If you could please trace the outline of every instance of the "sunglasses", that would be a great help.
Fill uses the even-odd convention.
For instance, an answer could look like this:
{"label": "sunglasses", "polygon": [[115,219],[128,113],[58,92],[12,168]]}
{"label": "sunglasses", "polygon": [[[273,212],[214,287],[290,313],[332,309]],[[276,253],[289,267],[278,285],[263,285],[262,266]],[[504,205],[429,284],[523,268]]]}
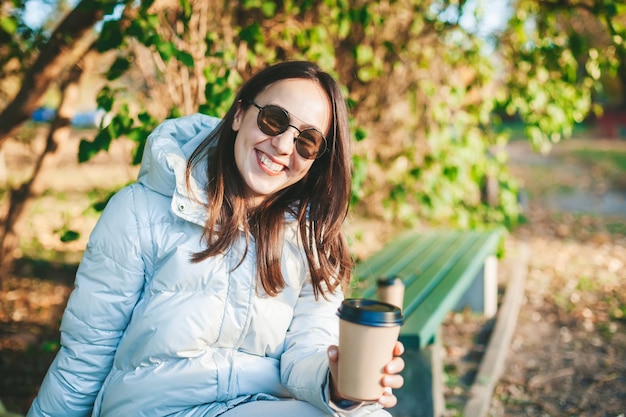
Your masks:
{"label": "sunglasses", "polygon": [[296,150],[300,156],[306,159],[316,159],[323,155],[327,147],[327,142],[325,136],[318,130],[314,128],[308,128],[301,130],[290,123],[290,117],[288,111],[281,107],[276,105],[259,106],[257,103],[251,102],[259,111],[257,118],[257,124],[259,128],[264,134],[272,136],[277,136],[283,133],[292,127],[298,131],[298,135],[294,139]]}

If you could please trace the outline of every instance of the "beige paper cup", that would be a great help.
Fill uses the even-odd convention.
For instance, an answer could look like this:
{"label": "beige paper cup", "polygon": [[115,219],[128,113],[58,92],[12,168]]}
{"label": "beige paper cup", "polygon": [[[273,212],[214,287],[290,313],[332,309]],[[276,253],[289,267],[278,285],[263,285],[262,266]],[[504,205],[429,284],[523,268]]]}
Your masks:
{"label": "beige paper cup", "polygon": [[360,299],[345,299],[337,312],[340,319],[338,375],[338,390],[344,398],[357,401],[376,401],[382,396],[384,388],[381,384],[384,373],[383,368],[393,359],[393,349],[398,338],[401,325],[403,320],[401,310],[396,306],[374,300]]}
{"label": "beige paper cup", "polygon": [[380,301],[397,306],[402,310],[403,308],[405,286],[401,278],[397,277],[387,277],[377,279],[377,296]]}

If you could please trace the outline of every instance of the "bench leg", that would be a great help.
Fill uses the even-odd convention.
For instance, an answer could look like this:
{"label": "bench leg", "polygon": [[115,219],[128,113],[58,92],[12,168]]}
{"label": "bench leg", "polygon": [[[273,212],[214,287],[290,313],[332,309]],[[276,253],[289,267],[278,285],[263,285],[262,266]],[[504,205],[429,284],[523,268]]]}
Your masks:
{"label": "bench leg", "polygon": [[456,310],[461,310],[466,307],[470,307],[472,311],[480,312],[488,319],[492,318],[497,314],[498,292],[498,286],[497,257],[493,255],[489,255],[485,260],[483,267],[464,294],[457,305]]}
{"label": "bench leg", "polygon": [[443,359],[444,354],[439,333],[434,337],[434,342],[424,349],[420,350],[410,347],[410,343],[405,343],[406,351],[403,356],[406,366],[402,374],[405,382],[403,388],[394,392],[398,399],[398,405],[388,410],[394,417],[440,417],[444,415],[445,409]]}
{"label": "bench leg", "polygon": [[445,406],[444,389],[445,380],[444,373],[444,352],[441,340],[441,329],[438,329],[433,342],[428,349],[430,349],[431,359],[431,364],[433,384],[432,388],[433,400],[434,416],[437,417],[443,416],[446,408]]}

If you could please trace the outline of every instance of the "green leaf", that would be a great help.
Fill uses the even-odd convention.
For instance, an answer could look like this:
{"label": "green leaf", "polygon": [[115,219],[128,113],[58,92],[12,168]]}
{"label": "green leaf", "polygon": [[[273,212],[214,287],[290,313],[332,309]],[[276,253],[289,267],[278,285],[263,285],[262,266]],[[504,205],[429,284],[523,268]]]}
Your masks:
{"label": "green leaf", "polygon": [[368,82],[372,81],[375,77],[376,76],[376,72],[370,67],[363,67],[365,68],[361,68],[357,71],[357,75],[358,79],[364,82]]}
{"label": "green leaf", "polygon": [[1,29],[8,34],[11,35],[15,34],[16,31],[18,27],[18,23],[16,19],[14,17],[8,16],[3,16],[1,17],[0,18],[0,29]]}
{"label": "green leaf", "polygon": [[120,56],[119,58],[118,56],[109,69],[106,75],[107,80],[111,81],[119,78],[126,73],[126,71],[130,68],[131,64],[129,59],[125,56]]}
{"label": "green leaf", "polygon": [[261,10],[263,14],[266,18],[270,18],[275,16],[276,12],[277,4],[273,1],[264,1],[261,6]]}
{"label": "green leaf", "polygon": [[126,32],[127,35],[135,38],[141,43],[149,47],[148,41],[151,37],[152,31],[148,30],[146,23],[146,20],[142,19],[134,19],[130,24]]}
{"label": "green leaf", "polygon": [[183,114],[181,110],[178,106],[175,106],[171,108],[169,113],[168,118],[177,118],[182,116]]}
{"label": "green leaf", "polygon": [[355,57],[358,65],[364,65],[373,61],[374,57],[374,53],[373,48],[369,45],[358,45],[355,49]]}
{"label": "green leaf", "polygon": [[156,124],[156,120],[152,117],[152,115],[145,111],[138,113],[138,120],[143,124],[147,124],[151,123]]}
{"label": "green leaf", "polygon": [[57,341],[47,341],[42,344],[41,348],[43,352],[51,353],[54,352],[58,351],[60,347],[60,343]]}
{"label": "green leaf", "polygon": [[90,206],[97,212],[102,212],[106,206],[108,202],[115,194],[115,192],[111,192],[103,199],[95,202]]}
{"label": "green leaf", "polygon": [[61,234],[60,239],[62,242],[69,242],[78,240],[80,237],[80,233],[73,230],[66,230]]}
{"label": "green leaf", "polygon": [[177,54],[178,51],[175,45],[171,42],[161,42],[163,43],[158,43],[155,45],[158,52],[161,57],[165,62],[169,62],[170,59]]}
{"label": "green leaf", "polygon": [[120,4],[119,0],[101,0],[97,2],[88,1],[90,2],[80,2],[78,6],[87,7],[98,7],[102,9],[105,15],[110,15],[114,13],[116,7]]}
{"label": "green leaf", "polygon": [[120,137],[125,135],[129,133],[132,127],[134,121],[131,115],[127,104],[122,105],[117,114],[112,118],[111,122],[107,128],[109,129],[111,139]]}
{"label": "green leaf", "polygon": [[358,9],[354,9],[350,10],[350,16],[352,21],[361,24],[364,28],[369,24],[371,20],[371,16],[366,5]]}
{"label": "green leaf", "polygon": [[103,52],[114,49],[118,48],[122,45],[123,41],[123,34],[120,28],[119,21],[115,20],[104,21],[100,35],[96,43],[97,48],[99,52]]}
{"label": "green leaf", "polygon": [[143,156],[144,150],[144,146],[142,145],[138,145],[133,152],[133,157],[131,163],[134,166],[141,164]]}
{"label": "green leaf", "polygon": [[191,16],[192,12],[191,1],[189,0],[180,0],[181,8],[183,12],[183,15],[186,20],[189,20]]}
{"label": "green leaf", "polygon": [[83,138],[79,143],[78,158],[79,163],[85,162],[91,159],[99,150],[99,149],[93,142]]}
{"label": "green leaf", "polygon": [[357,127],[355,131],[355,140],[358,142],[362,141],[367,137],[367,133],[366,130],[361,127]]}
{"label": "green leaf", "polygon": [[142,0],[141,3],[141,7],[142,11],[146,12],[151,8],[155,1],[156,0]]}
{"label": "green leaf", "polygon": [[194,67],[194,61],[193,57],[190,53],[183,51],[177,51],[176,56],[177,60],[181,62],[186,67],[190,68]]}
{"label": "green leaf", "polygon": [[251,45],[255,45],[257,43],[264,43],[264,37],[260,27],[259,23],[255,22],[247,26],[242,29],[239,34],[240,39],[247,42]]}
{"label": "green leaf", "polygon": [[350,16],[344,15],[343,14],[339,17],[338,26],[338,38],[343,39],[347,38],[350,33],[351,27],[351,21],[349,17]]}
{"label": "green leaf", "polygon": [[109,127],[100,130],[92,142],[86,139],[82,139],[79,144],[78,158],[80,164],[89,160],[99,152],[102,150],[108,150],[112,139]]}

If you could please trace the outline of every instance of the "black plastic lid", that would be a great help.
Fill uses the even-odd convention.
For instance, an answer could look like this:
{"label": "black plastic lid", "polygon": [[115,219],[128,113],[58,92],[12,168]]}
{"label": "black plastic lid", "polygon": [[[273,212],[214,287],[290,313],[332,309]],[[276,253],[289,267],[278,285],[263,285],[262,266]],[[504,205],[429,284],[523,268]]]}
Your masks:
{"label": "black plastic lid", "polygon": [[400,283],[404,284],[401,278],[396,276],[392,276],[390,277],[382,277],[377,279],[377,285],[380,286],[392,286]]}
{"label": "black plastic lid", "polygon": [[351,322],[368,326],[379,327],[389,327],[402,325],[403,319],[401,309],[396,306],[386,303],[369,299],[344,299],[336,314],[342,319]]}

